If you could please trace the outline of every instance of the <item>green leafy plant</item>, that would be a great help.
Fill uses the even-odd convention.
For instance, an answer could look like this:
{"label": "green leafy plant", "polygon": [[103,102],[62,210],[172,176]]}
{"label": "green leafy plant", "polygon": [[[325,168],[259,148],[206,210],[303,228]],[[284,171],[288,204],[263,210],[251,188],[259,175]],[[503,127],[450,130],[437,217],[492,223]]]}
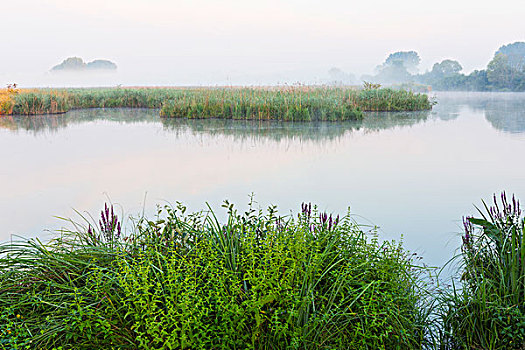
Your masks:
{"label": "green leafy plant", "polygon": [[198,349],[233,348],[262,349],[419,348],[426,344],[429,321],[426,306],[426,285],[420,274],[428,270],[418,266],[398,242],[380,242],[374,230],[365,231],[347,215],[341,218],[318,211],[314,205],[304,203],[297,217],[278,215],[277,208],[271,207],[265,212],[252,206],[242,214],[226,201],[227,219],[222,224],[211,210],[187,214],[184,205],[160,208],[156,217],[135,219],[134,229],[128,234],[119,231],[120,222],[109,205],[102,211],[100,223],[75,224],[75,230],[64,232],[51,242],[25,241],[0,245],[0,308],[10,307],[26,317],[27,338],[36,348],[71,347],[78,349]]}

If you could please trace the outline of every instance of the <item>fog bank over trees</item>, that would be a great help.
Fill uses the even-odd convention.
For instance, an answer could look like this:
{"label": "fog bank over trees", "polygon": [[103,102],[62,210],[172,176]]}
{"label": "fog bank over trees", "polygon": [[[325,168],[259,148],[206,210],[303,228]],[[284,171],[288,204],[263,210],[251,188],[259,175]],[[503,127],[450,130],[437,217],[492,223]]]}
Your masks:
{"label": "fog bank over trees", "polygon": [[114,71],[117,69],[117,65],[109,60],[105,60],[99,59],[86,63],[84,62],[82,58],[76,57],[69,57],[59,64],[51,68],[51,72],[77,72],[98,70],[103,71]]}
{"label": "fog bank over trees", "polygon": [[[475,70],[469,74],[462,73],[463,67],[460,62],[453,59],[446,59],[434,64],[431,69],[419,74],[418,69],[421,59],[416,51],[402,51],[391,53],[382,64],[376,67],[376,75],[361,75],[361,80],[389,85],[394,84],[408,84],[430,86],[433,90],[480,91],[525,91],[525,42],[515,42],[510,44],[501,46],[494,54],[492,60],[488,63],[486,68],[481,70]],[[339,70],[339,75],[348,74]]]}

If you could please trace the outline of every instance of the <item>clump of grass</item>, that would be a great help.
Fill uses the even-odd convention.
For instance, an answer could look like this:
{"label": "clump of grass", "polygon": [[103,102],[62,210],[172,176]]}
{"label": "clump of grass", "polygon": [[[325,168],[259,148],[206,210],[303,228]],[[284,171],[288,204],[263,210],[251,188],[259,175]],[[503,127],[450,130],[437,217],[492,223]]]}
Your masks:
{"label": "clump of grass", "polygon": [[46,90],[23,90],[19,93],[13,96],[14,103],[12,107],[12,114],[23,115],[55,114],[63,113],[67,112],[70,108],[68,101],[68,96],[65,92]]}
{"label": "clump of grass", "polygon": [[381,84],[377,83],[375,83],[364,81],[363,84],[363,89],[366,90],[376,90],[381,88]]}
{"label": "clump of grass", "polygon": [[155,218],[138,220],[132,233],[121,232],[120,220],[109,206],[104,209],[99,224],[76,225],[75,232],[64,232],[62,236],[46,244],[34,240],[0,245],[0,309],[8,308],[23,316],[28,341],[36,348],[71,347],[78,349],[167,349],[263,349],[420,348],[424,343],[428,319],[422,308],[420,269],[415,267],[409,255],[397,242],[380,242],[374,234],[367,233],[347,216],[340,218],[320,212],[309,204],[304,203],[297,217],[280,217],[273,206],[265,212],[250,207],[245,213],[239,213],[226,201],[227,219],[221,224],[212,211],[187,214],[183,205],[161,209]]}
{"label": "clump of grass", "polygon": [[348,98],[350,104],[357,106],[364,111],[382,112],[391,111],[407,111],[430,110],[435,103],[425,94],[415,93],[411,91],[397,90],[387,88],[383,89],[366,89],[362,90],[358,93],[350,94]]}
{"label": "clump of grass", "polygon": [[523,349],[525,345],[525,222],[518,202],[513,196],[510,201],[503,192],[499,201],[495,195],[493,205],[489,207],[484,203],[484,211],[479,210],[481,217],[477,218],[468,217],[465,221],[465,233],[461,252],[462,266],[462,284],[459,290],[455,289],[444,298],[442,318],[443,324],[442,349],[466,348],[471,349]]}

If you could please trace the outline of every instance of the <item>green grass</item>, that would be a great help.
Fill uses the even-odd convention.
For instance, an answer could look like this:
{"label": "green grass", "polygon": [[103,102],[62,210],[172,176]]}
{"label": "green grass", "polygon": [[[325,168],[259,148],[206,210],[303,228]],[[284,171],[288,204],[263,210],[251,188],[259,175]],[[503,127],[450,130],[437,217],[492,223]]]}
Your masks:
{"label": "green grass", "polygon": [[281,88],[122,88],[76,89],[50,90],[21,90],[13,99],[12,114],[30,115],[52,113],[62,113],[72,109],[87,108],[116,108],[120,107],[141,108],[161,108],[160,115],[164,117],[254,119],[298,120],[302,121],[319,120],[337,121],[362,119],[364,111],[405,111],[430,110],[434,103],[427,95],[391,89],[359,90],[347,88],[337,88],[300,86]]}
{"label": "green grass", "polygon": [[75,229],[47,243],[32,240],[0,245],[0,310],[4,310],[0,316],[0,343],[7,349],[22,348],[133,349],[416,349],[425,345],[429,319],[423,305],[424,283],[419,274],[427,270],[415,266],[409,254],[396,242],[379,242],[376,235],[355,224],[348,215],[341,218],[319,212],[305,203],[297,216],[280,217],[274,206],[265,211],[250,209],[240,214],[229,203],[225,203],[227,217],[222,223],[209,211],[188,214],[182,205],[160,209],[157,217],[137,219],[131,233],[121,232],[121,222],[112,212],[112,206],[102,211],[100,224],[75,225]]}

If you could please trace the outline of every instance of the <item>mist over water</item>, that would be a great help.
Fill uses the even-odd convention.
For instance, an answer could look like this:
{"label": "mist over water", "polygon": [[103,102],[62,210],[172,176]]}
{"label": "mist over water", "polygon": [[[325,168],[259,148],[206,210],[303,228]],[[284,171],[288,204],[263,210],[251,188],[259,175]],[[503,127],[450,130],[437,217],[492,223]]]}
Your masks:
{"label": "mist over water", "polygon": [[[335,0],[321,2],[310,0],[298,0],[254,2],[227,0],[217,3],[204,0],[190,1],[94,0],[89,2],[73,0],[22,0],[2,2],[2,26],[6,34],[2,38],[3,54],[0,58],[0,87],[10,83],[18,83],[22,87],[146,85],[262,85],[284,83],[319,83],[329,78],[328,71],[335,67],[358,78],[364,74],[373,74],[375,67],[383,62],[394,51],[415,50],[421,57],[420,73],[430,69],[434,63],[447,58],[460,60],[465,72],[484,68],[500,45],[524,39],[521,12],[522,2],[518,0],[502,0],[496,6],[478,2],[444,0],[439,5],[412,0],[396,2],[378,0],[359,3]],[[117,76],[65,80],[48,76],[49,69],[68,57],[77,56],[89,61],[107,58],[119,66]]]}

